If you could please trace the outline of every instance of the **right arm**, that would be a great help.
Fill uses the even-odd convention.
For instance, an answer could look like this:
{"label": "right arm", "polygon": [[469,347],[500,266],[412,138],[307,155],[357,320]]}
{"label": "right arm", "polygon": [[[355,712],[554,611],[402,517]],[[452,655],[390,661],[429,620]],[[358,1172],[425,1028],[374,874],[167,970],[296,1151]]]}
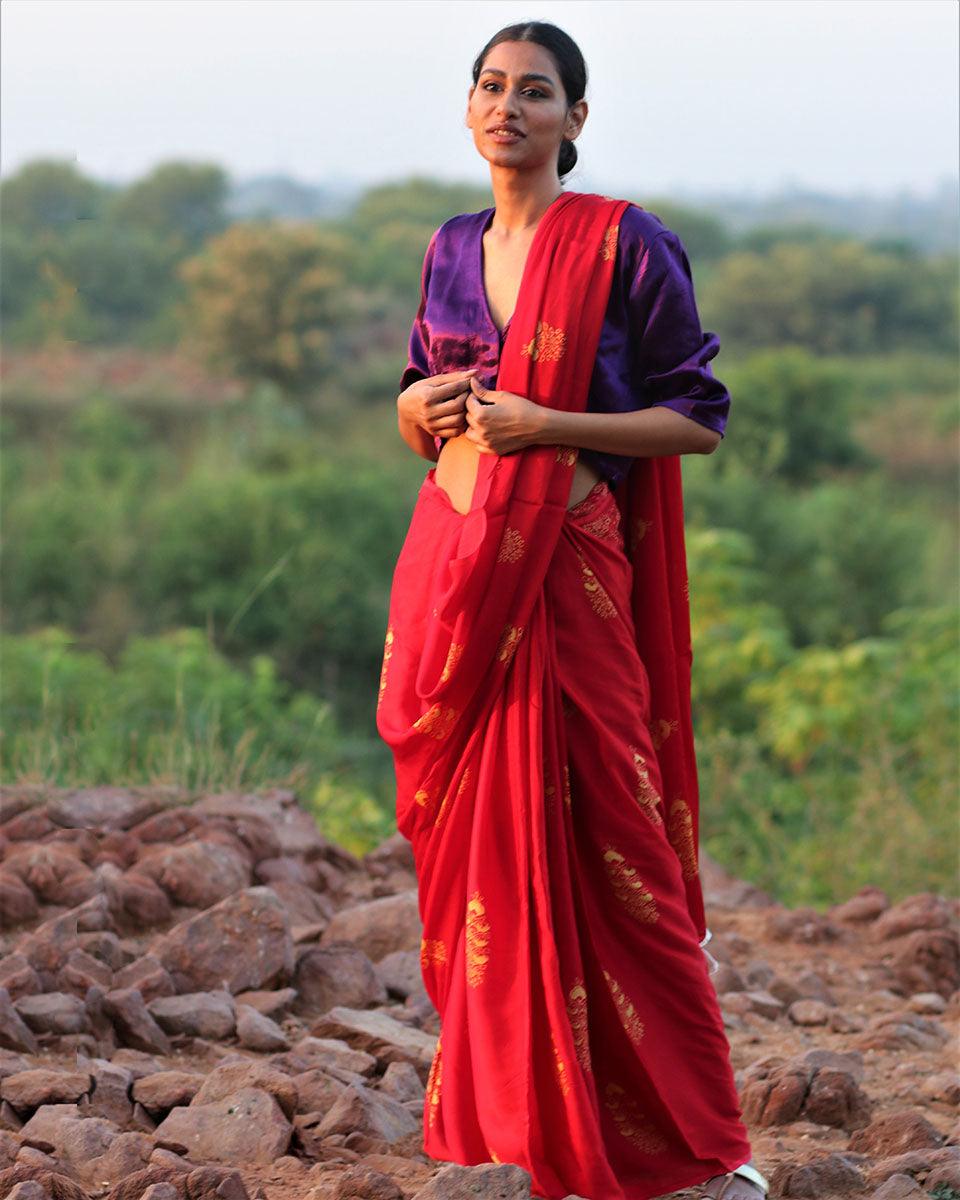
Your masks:
{"label": "right arm", "polygon": [[[440,456],[435,438],[455,436],[466,431],[465,410],[465,397],[469,389],[469,372],[459,372],[430,377],[429,331],[426,315],[427,300],[439,229],[431,237],[424,256],[421,274],[420,304],[411,331],[408,347],[408,360],[400,381],[401,392],[397,399],[398,426],[401,437],[414,452],[435,463]],[[458,404],[444,403],[460,396]]]}
{"label": "right arm", "polygon": [[435,463],[440,456],[434,439],[456,436],[466,431],[465,402],[470,390],[469,381],[477,370],[453,372],[416,380],[397,397],[398,425],[401,436],[414,452]]}

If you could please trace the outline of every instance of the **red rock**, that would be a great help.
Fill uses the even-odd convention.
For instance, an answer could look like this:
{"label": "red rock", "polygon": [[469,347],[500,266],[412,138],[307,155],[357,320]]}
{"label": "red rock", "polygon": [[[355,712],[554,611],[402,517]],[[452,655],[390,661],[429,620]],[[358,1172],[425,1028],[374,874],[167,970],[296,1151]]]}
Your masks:
{"label": "red rock", "polygon": [[314,1015],[325,1012],[338,1004],[353,1008],[363,1008],[371,1004],[384,1004],[388,999],[386,990],[368,956],[355,945],[343,944],[330,946],[309,947],[299,954],[294,979],[297,996],[295,1007],[296,1012]]}
{"label": "red rock", "polygon": [[161,997],[151,1001],[148,1007],[151,1014],[166,1033],[210,1040],[222,1040],[233,1035],[236,1025],[236,1013],[232,995],[225,991],[217,991]]}
{"label": "red rock", "polygon": [[293,1129],[271,1094],[257,1088],[244,1088],[233,1093],[227,1098],[204,1104],[193,1102],[190,1106],[174,1108],[157,1128],[156,1137],[176,1140],[187,1146],[192,1160],[228,1163],[270,1163],[287,1149]]}
{"label": "red rock", "polygon": [[1,871],[0,876],[0,928],[9,928],[34,920],[38,912],[37,900],[32,890],[18,875],[8,871]]}
{"label": "red rock", "polygon": [[287,1049],[289,1045],[289,1041],[281,1027],[272,1020],[246,1005],[237,1005],[236,1014],[236,1034],[240,1045],[255,1052],[270,1053]]}
{"label": "red rock", "polygon": [[169,1054],[171,1047],[168,1039],[148,1010],[140,992],[135,987],[111,990],[104,998],[104,1009],[112,1021],[122,1044],[150,1053]]}
{"label": "red rock", "polygon": [[41,990],[41,986],[39,977],[24,955],[13,953],[0,958],[0,987],[4,988],[13,1000],[23,995],[35,994]]}
{"label": "red rock", "polygon": [[905,989],[910,992],[933,991],[947,998],[960,987],[960,941],[954,929],[920,929],[909,935],[898,951],[892,965],[898,979]]}
{"label": "red rock", "polygon": [[853,1134],[849,1144],[850,1150],[876,1157],[889,1157],[917,1149],[941,1147],[945,1137],[918,1111],[906,1109],[884,1114]]}
{"label": "red rock", "polygon": [[168,970],[178,991],[205,991],[224,987],[233,993],[260,988],[292,974],[294,964],[292,940],[286,915],[274,893],[269,888],[255,887],[236,893],[208,910],[182,923],[153,942],[149,950]]}
{"label": "red rock", "polygon": [[138,929],[169,924],[173,911],[168,895],[156,881],[134,869],[121,874],[117,868],[106,885],[119,920]]}
{"label": "red rock", "polygon": [[338,911],[331,920],[322,938],[324,946],[339,941],[345,941],[362,950],[374,964],[395,950],[419,950],[423,931],[416,890],[412,889],[394,896],[381,898]]}
{"label": "red rock", "polygon": [[863,924],[874,920],[889,908],[889,897],[884,890],[867,884],[847,901],[831,908],[828,913],[833,920],[846,924]]}
{"label": "red rock", "polygon": [[268,1064],[256,1059],[244,1059],[219,1065],[205,1079],[200,1089],[191,1102],[194,1106],[214,1103],[247,1089],[261,1090],[270,1094],[278,1104],[285,1115],[289,1117],[297,1110],[297,1089],[289,1077]]}
{"label": "red rock", "polygon": [[61,847],[42,843],[27,846],[7,858],[4,864],[4,871],[18,876],[38,899],[49,904],[62,904],[72,907],[80,904],[96,893],[96,885],[93,872],[67,846]]}
{"label": "red rock", "polygon": [[18,1110],[34,1109],[44,1104],[75,1103],[92,1088],[92,1078],[89,1073],[35,1068],[5,1077],[0,1083],[0,1095]]}
{"label": "red rock", "polygon": [[243,1004],[253,1008],[263,1015],[275,1020],[280,1018],[290,1011],[296,998],[296,990],[291,987],[267,991],[245,991],[238,993],[235,997],[237,1004]]}
{"label": "red rock", "polygon": [[16,1009],[5,988],[0,988],[0,1047],[32,1054],[38,1052],[38,1045],[35,1037]]}
{"label": "red rock", "polygon": [[175,903],[205,909],[249,885],[251,877],[249,864],[236,850],[208,841],[193,841],[180,846],[158,848],[141,858],[137,866],[138,875],[152,878]]}
{"label": "red rock", "polygon": [[890,908],[878,918],[871,928],[871,936],[877,941],[888,940],[918,930],[933,930],[946,928],[951,922],[951,913],[946,899],[934,893],[921,893],[907,898]]}
{"label": "red rock", "polygon": [[159,1071],[136,1080],[132,1087],[132,1097],[150,1111],[160,1111],[190,1104],[204,1082],[204,1076],[198,1073],[182,1071]]}
{"label": "red rock", "polygon": [[70,790],[56,794],[47,801],[47,812],[53,822],[64,828],[118,830],[127,829],[159,810],[164,802],[157,796],[118,787],[98,787]]}
{"label": "red rock", "polygon": [[156,957],[148,954],[128,964],[116,974],[115,983],[117,988],[137,987],[146,1002],[161,996],[171,996],[176,994],[173,983],[168,973]]}
{"label": "red rock", "polygon": [[89,1020],[83,1001],[79,997],[63,993],[48,993],[18,998],[14,1006],[29,1028],[36,1033],[68,1034],[88,1032],[90,1027]]}

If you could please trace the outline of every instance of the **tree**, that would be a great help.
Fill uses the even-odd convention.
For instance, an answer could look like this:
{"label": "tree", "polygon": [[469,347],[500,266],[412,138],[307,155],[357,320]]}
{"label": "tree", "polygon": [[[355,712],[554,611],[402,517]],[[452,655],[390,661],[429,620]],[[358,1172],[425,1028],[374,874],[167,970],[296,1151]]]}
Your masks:
{"label": "tree", "polygon": [[46,159],[29,162],[13,175],[0,182],[0,212],[8,229],[24,233],[36,234],[44,231],[59,232],[72,229],[77,221],[90,220],[101,215],[109,194],[108,189],[83,175],[72,162],[67,160]]}
{"label": "tree", "polygon": [[193,252],[210,237],[224,230],[228,224],[226,205],[229,185],[226,173],[218,165],[169,162],[158,166],[148,175],[124,190],[114,201],[111,215],[117,222],[172,239],[186,251]]}
{"label": "tree", "polygon": [[251,381],[269,380],[289,392],[299,392],[323,379],[333,366],[332,336],[353,306],[346,279],[347,248],[338,234],[306,225],[255,223],[237,223],[207,244],[201,254],[181,264],[179,272],[189,291],[180,312],[185,344],[212,366]]}

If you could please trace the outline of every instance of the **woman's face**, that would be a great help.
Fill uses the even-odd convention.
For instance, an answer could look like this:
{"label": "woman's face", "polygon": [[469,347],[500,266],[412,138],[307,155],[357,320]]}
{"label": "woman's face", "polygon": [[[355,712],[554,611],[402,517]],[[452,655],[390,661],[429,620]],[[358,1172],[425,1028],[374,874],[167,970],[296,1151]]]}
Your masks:
{"label": "woman's face", "polygon": [[586,117],[586,100],[577,101],[568,111],[567,99],[553,56],[541,46],[528,42],[503,42],[493,47],[486,57],[476,85],[469,90],[466,123],[472,131],[477,150],[490,164],[530,169],[548,163],[555,164],[562,138],[576,139]]}

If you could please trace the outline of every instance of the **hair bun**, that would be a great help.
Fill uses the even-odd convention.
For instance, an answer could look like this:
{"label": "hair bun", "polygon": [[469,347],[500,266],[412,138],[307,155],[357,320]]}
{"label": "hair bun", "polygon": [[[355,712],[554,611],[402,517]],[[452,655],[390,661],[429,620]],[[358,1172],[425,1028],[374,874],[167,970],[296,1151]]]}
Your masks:
{"label": "hair bun", "polygon": [[578,155],[575,143],[571,140],[564,138],[561,142],[558,158],[558,173],[561,178],[572,171],[576,164],[578,159]]}

